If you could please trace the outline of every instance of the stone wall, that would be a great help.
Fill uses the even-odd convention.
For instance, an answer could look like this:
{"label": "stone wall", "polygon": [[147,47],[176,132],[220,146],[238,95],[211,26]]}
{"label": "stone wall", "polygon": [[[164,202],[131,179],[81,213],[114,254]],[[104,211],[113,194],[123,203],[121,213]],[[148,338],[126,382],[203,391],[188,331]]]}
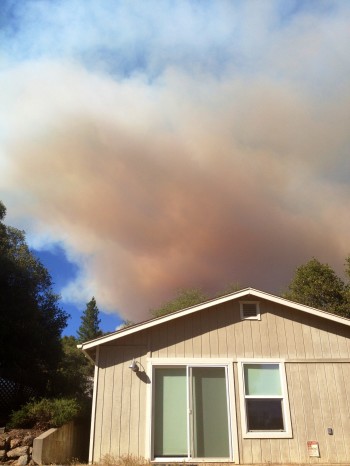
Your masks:
{"label": "stone wall", "polygon": [[15,466],[24,466],[28,465],[33,466],[34,462],[32,459],[33,442],[35,437],[39,436],[42,432],[37,430],[23,429],[15,429],[0,434],[0,464],[3,464]]}
{"label": "stone wall", "polygon": [[89,423],[70,422],[62,427],[45,431],[34,429],[15,429],[3,432],[0,431],[0,466],[8,465],[15,466],[33,466],[37,464],[67,464],[72,461],[87,462],[88,457],[89,435]]}

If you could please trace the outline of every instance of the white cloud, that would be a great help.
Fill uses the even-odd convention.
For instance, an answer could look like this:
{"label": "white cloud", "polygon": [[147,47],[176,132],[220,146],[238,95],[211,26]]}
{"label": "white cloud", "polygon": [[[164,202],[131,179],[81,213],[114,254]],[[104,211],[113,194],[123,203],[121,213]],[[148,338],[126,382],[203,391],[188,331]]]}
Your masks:
{"label": "white cloud", "polygon": [[[344,178],[348,157],[349,85],[348,32],[343,23],[349,8],[337,3],[339,11],[316,13],[308,10],[282,21],[274,2],[244,2],[234,9],[231,2],[211,2],[208,10],[183,1],[176,4],[171,32],[165,38],[169,3],[156,2],[157,13],[141,4],[130,10],[120,2],[116,21],[104,21],[109,9],[95,7],[96,2],[60,2],[48,23],[50,8],[46,2],[36,2],[22,15],[23,29],[11,43],[17,50],[15,57],[28,53],[27,61],[13,62],[1,75],[0,128],[1,197],[8,208],[8,221],[26,229],[32,245],[38,248],[60,241],[71,260],[80,264],[80,275],[62,291],[64,299],[85,303],[93,295],[98,295],[99,306],[111,311],[119,309],[125,317],[135,321],[146,316],[150,307],[156,306],[182,286],[201,286],[213,291],[232,281],[277,291],[287,283],[294,267],[314,255],[340,268],[348,248],[347,200],[350,193]],[[43,9],[37,18],[45,27],[23,53],[21,43],[39,26],[32,21],[39,6]],[[130,54],[129,66],[140,71],[131,76],[121,76]],[[108,62],[105,46],[114,33],[116,40]],[[92,59],[100,48],[102,65],[92,70]],[[51,46],[62,24],[63,43]],[[81,40],[85,25],[86,41]],[[182,23],[182,34],[175,26]],[[220,24],[224,32],[216,35]]]}

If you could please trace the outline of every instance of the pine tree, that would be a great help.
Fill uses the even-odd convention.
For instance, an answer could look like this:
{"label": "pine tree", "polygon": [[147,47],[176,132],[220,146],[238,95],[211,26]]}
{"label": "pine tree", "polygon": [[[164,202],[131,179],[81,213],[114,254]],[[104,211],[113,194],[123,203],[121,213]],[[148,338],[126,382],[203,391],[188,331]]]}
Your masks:
{"label": "pine tree", "polygon": [[81,317],[81,323],[79,328],[77,332],[78,342],[83,342],[95,339],[102,336],[102,332],[99,326],[100,322],[99,315],[99,310],[97,306],[96,301],[93,296],[92,299],[87,303],[86,308],[83,313]]}

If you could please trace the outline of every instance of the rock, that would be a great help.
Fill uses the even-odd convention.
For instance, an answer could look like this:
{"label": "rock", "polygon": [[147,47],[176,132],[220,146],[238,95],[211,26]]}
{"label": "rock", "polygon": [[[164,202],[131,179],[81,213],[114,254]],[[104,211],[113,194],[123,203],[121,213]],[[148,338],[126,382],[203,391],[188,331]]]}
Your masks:
{"label": "rock", "polygon": [[22,443],[23,446],[27,446],[31,447],[33,445],[34,437],[35,436],[33,436],[29,434],[27,435],[23,438]]}
{"label": "rock", "polygon": [[2,461],[6,456],[6,451],[5,449],[1,449],[0,452],[0,461]]}
{"label": "rock", "polygon": [[14,464],[16,465],[14,466],[26,466],[28,462],[28,455],[24,455],[20,456]]}
{"label": "rock", "polygon": [[26,455],[28,454],[29,448],[28,446],[21,446],[23,447],[18,447],[8,451],[7,453],[7,457],[10,458],[17,458],[21,456]]}
{"label": "rock", "polygon": [[6,436],[2,435],[0,435],[0,450],[2,450],[6,449],[6,444],[7,442],[6,443],[6,439],[7,441]]}
{"label": "rock", "polygon": [[14,449],[20,446],[21,446],[21,439],[19,438],[15,438],[10,440],[10,449]]}

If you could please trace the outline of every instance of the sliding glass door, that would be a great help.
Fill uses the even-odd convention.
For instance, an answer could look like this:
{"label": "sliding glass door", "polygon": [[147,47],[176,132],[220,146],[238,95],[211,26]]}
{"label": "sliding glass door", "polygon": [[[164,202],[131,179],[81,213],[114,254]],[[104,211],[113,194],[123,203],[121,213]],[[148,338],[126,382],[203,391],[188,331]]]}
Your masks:
{"label": "sliding glass door", "polygon": [[154,457],[183,458],[231,458],[231,452],[228,393],[227,367],[207,366],[193,366],[156,367],[154,373]]}
{"label": "sliding glass door", "polygon": [[154,457],[187,457],[187,418],[186,373],[186,368],[175,368],[160,368],[155,370],[155,385],[154,383],[155,395],[154,424]]}

